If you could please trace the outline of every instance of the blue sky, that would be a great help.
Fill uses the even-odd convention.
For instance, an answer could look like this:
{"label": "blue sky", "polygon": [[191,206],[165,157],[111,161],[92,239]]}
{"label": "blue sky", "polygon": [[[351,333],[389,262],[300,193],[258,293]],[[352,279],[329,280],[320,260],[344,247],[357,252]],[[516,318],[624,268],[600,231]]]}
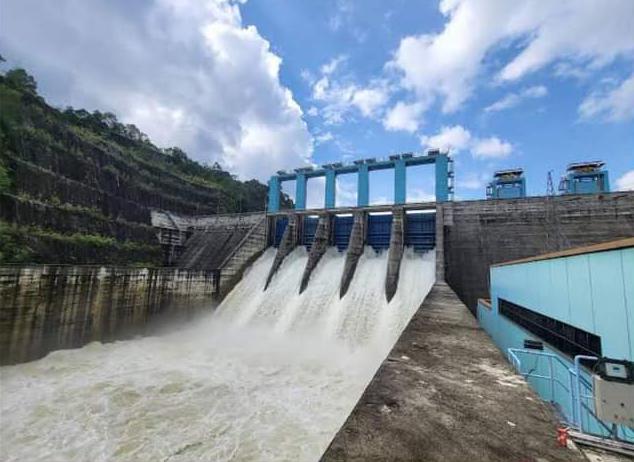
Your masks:
{"label": "blue sky", "polygon": [[[394,1],[362,0],[250,0],[244,3],[218,0],[143,0],[130,7],[129,2],[64,0],[43,5],[35,0],[6,0],[0,33],[0,48],[11,64],[25,66],[34,73],[50,103],[113,111],[123,120],[135,123],[162,146],[179,145],[201,162],[218,161],[242,177],[265,180],[274,170],[362,157],[382,157],[392,153],[439,147],[451,150],[456,166],[456,197],[483,198],[485,184],[495,169],[524,167],[530,194],[545,194],[547,171],[552,170],[556,182],[569,162],[600,159],[607,162],[613,189],[634,189],[634,2],[628,0],[574,0],[555,2],[490,0]],[[410,173],[408,193],[412,200],[430,199],[434,189],[430,168],[419,168]],[[389,171],[372,177],[371,199],[376,202],[390,201],[392,181]],[[341,204],[354,202],[354,177],[341,178],[338,190]],[[308,204],[317,205],[323,196],[319,182],[310,182]]]}

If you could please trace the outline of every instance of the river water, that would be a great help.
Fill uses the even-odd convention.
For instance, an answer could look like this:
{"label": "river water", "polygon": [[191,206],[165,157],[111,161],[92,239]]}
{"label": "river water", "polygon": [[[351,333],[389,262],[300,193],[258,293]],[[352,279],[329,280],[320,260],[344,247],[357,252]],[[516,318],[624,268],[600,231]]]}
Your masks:
{"label": "river water", "polygon": [[302,296],[297,292],[308,253],[300,247],[288,256],[266,292],[262,288],[275,254],[271,248],[259,258],[214,313],[160,335],[105,344],[93,343],[78,349],[53,352],[42,359],[25,364],[0,368],[0,459],[4,461],[317,461],[359,398],[370,379],[434,282],[434,252],[419,256],[408,251],[403,259],[398,291],[390,305],[385,301],[384,286],[387,258],[369,250],[362,256],[348,294],[340,301],[338,294],[345,256],[332,249],[322,258]]}

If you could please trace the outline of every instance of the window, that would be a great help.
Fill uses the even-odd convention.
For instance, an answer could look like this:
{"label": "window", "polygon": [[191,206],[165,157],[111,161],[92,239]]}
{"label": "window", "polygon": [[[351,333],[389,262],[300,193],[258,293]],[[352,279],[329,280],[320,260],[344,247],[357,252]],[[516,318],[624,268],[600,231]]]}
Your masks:
{"label": "window", "polygon": [[503,299],[498,299],[498,306],[500,314],[512,321],[564,353],[573,357],[577,355],[589,355],[601,357],[601,341],[600,337],[591,333],[525,308]]}

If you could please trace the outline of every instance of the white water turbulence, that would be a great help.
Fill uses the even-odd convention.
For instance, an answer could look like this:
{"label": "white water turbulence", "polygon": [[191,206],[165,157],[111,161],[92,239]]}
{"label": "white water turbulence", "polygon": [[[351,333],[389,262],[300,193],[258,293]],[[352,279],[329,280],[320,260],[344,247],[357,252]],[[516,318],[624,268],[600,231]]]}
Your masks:
{"label": "white water turbulence", "polygon": [[359,398],[368,382],[434,283],[434,251],[421,256],[407,251],[403,258],[398,290],[390,305],[385,301],[384,283],[387,261],[386,252],[378,256],[368,249],[361,259],[346,297],[339,299],[339,284],[346,256],[331,248],[314,271],[307,289],[299,296],[298,290],[307,255],[305,248],[297,248],[285,261],[265,293],[262,288],[276,251],[270,248],[259,258],[214,313],[162,335],[105,344],[93,343],[78,349],[53,352],[38,361],[0,368],[1,400],[0,459],[4,461],[314,461],[318,459]]}

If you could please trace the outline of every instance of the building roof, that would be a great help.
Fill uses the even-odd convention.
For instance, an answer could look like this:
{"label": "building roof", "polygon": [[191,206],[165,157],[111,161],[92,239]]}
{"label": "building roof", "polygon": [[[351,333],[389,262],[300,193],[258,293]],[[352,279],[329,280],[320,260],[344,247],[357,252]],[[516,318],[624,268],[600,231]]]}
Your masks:
{"label": "building roof", "polygon": [[584,162],[570,163],[567,168],[567,171],[572,171],[592,169],[598,169],[604,166],[606,164],[602,161],[590,161],[588,162]]}
{"label": "building roof", "polygon": [[496,171],[493,176],[497,178],[499,177],[508,176],[520,176],[524,173],[522,168],[516,168],[514,169],[509,169]]}
{"label": "building roof", "polygon": [[531,262],[579,255],[591,253],[615,250],[626,248],[634,247],[634,237],[633,237],[584,246],[539,255],[500,263],[492,265],[494,267],[518,264]]}

